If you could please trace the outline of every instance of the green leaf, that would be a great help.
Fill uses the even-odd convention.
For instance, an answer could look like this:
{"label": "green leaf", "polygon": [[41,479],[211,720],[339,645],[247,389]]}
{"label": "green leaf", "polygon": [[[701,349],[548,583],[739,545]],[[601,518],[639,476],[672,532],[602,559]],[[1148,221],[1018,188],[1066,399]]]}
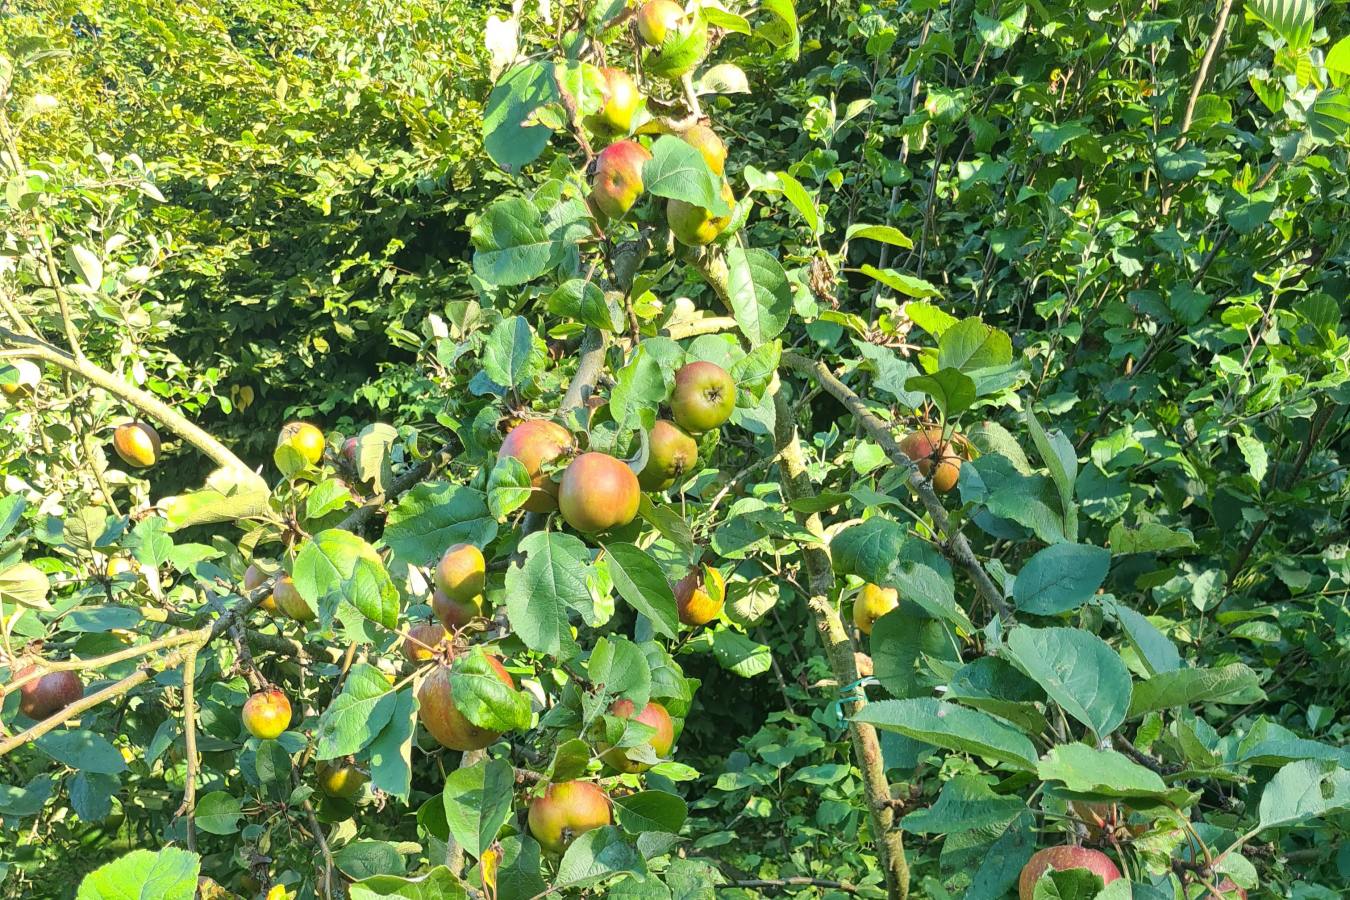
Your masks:
{"label": "green leaf", "polygon": [[32,609],[50,610],[52,605],[46,600],[50,587],[46,574],[28,562],[20,562],[0,570],[0,603],[8,603]]}
{"label": "green leaf", "polygon": [[1179,670],[1182,664],[1179,652],[1174,644],[1143,615],[1125,606],[1113,598],[1103,599],[1103,609],[1116,618],[1126,636],[1151,674]]}
{"label": "green leaf", "polygon": [[978,397],[975,383],[969,376],[953,368],[943,368],[932,374],[912,377],[905,381],[906,390],[920,391],[929,396],[948,418],[956,416],[970,407]]}
{"label": "green leaf", "polygon": [[239,829],[239,821],[243,816],[241,800],[223,791],[215,791],[206,794],[198,800],[194,816],[197,827],[211,834],[222,835],[235,834]]}
{"label": "green leaf", "polygon": [[941,297],[942,293],[938,288],[926,280],[890,269],[879,269],[869,264],[865,264],[860,267],[860,271],[903,295],[919,299]]}
{"label": "green leaf", "polygon": [[658,563],[643,550],[633,544],[613,543],[604,547],[609,559],[609,569],[616,589],[627,603],[650,620],[655,632],[671,638],[678,637],[679,624],[674,593]]}
{"label": "green leaf", "polygon": [[102,262],[96,254],[83,245],[71,245],[68,249],[68,259],[80,272],[85,286],[92,291],[99,291],[103,277],[103,267]]}
{"label": "green leaf", "polygon": [[117,793],[120,787],[120,780],[113,776],[80,772],[70,779],[68,786],[71,809],[85,822],[94,823],[104,821],[112,813],[112,799]]}
{"label": "green leaf", "polygon": [[772,654],[770,648],[752,640],[741,633],[728,628],[722,628],[713,632],[711,638],[711,650],[721,667],[743,678],[750,678],[768,671],[772,665]]}
{"label": "green leaf", "polygon": [[390,684],[379,669],[367,663],[358,663],[351,668],[340,693],[321,716],[316,733],[315,757],[319,760],[329,760],[356,753],[374,740],[390,720],[398,704],[397,695],[392,692]]}
{"label": "green leaf", "polygon": [[366,752],[369,758],[371,781],[374,787],[407,802],[411,787],[411,749],[416,726],[416,715],[417,705],[412,689],[408,688],[397,693],[395,704],[387,722],[373,741],[369,744]]}
{"label": "green leaf", "polygon": [[1205,167],[1208,161],[1202,148],[1191,145],[1177,151],[1167,147],[1159,147],[1157,151],[1157,162],[1159,171],[1169,182],[1183,182],[1195,178]]}
{"label": "green leaf", "polygon": [[1260,688],[1260,677],[1251,669],[1240,662],[1219,668],[1200,668],[1161,672],[1135,686],[1129,710],[1129,717],[1133,718],[1154,710],[1212,702],[1243,704],[1264,699],[1265,695]]}
{"label": "green leaf", "polygon": [[459,845],[475,858],[479,858],[495,841],[499,832],[509,817],[512,809],[514,785],[514,771],[507,761],[481,759],[469,767],[456,769],[447,776],[442,795],[446,818],[451,834]]}
{"label": "green leaf", "polygon": [[1054,615],[1075,609],[1089,600],[1103,583],[1110,567],[1111,553],[1105,549],[1089,545],[1061,543],[1044,548],[1031,557],[1018,574],[1014,582],[1012,594],[1018,610],[1037,615]]}
{"label": "green leaf", "polygon": [[518,389],[530,384],[545,367],[547,362],[547,348],[542,340],[535,335],[528,321],[523,316],[514,316],[502,320],[491,330],[484,347],[482,360],[485,372],[492,381],[506,388]]}
{"label": "green leaf", "polygon": [[918,741],[949,749],[995,759],[1023,771],[1035,771],[1037,755],[1034,745],[1019,731],[993,716],[930,698],[898,699],[867,704],[853,719],[884,730],[896,732]]}
{"label": "green leaf", "polygon": [[56,781],[49,775],[41,775],[32,779],[22,788],[0,784],[0,812],[7,816],[24,817],[33,815],[40,812],[52,795]]}
{"label": "green leaf", "polygon": [[913,249],[913,240],[898,229],[888,225],[872,225],[855,223],[846,230],[845,239],[848,243],[857,238],[874,240],[907,249]]}
{"label": "green leaf", "polygon": [[1010,661],[1044,689],[1049,697],[1070,715],[1090,728],[1100,738],[1106,737],[1124,720],[1131,699],[1131,682],[1129,673],[1119,655],[1097,636],[1075,628],[1036,629],[1019,625],[1008,632],[1007,651]]}
{"label": "green leaf", "polygon": [[349,890],[350,900],[386,900],[393,897],[402,900],[465,900],[469,896],[460,880],[446,866],[437,866],[425,874],[409,877],[394,875],[375,875],[352,884]]}
{"label": "green leaf", "polygon": [[963,900],[1002,900],[1016,882],[1021,871],[1035,850],[1034,817],[1028,809],[1014,819],[996,840],[989,847],[972,878],[971,885]]}
{"label": "green leaf", "polygon": [[587,831],[577,837],[567,849],[559,865],[554,883],[555,887],[578,887],[596,883],[621,873],[646,874],[646,866],[642,855],[633,844],[628,843],[619,829],[613,826],[606,826]]}
{"label": "green leaf", "polygon": [[58,762],[81,771],[96,774],[116,775],[126,771],[127,767],[121,753],[102,735],[86,729],[52,731],[37,739],[34,745]]}
{"label": "green leaf", "polygon": [[1030,406],[1026,412],[1026,422],[1038,453],[1047,467],[1056,486],[1064,519],[1064,534],[1071,543],[1077,539],[1077,509],[1073,499],[1078,469],[1077,457],[1071,441],[1061,431],[1045,432]]}
{"label": "green leaf", "polygon": [[604,688],[605,697],[620,697],[630,700],[636,709],[644,709],[650,697],[652,672],[646,657],[642,650],[633,642],[621,637],[616,636],[611,638],[599,638],[591,654],[587,669],[591,681]]}
{"label": "green leaf", "polygon": [[539,209],[526,198],[512,197],[495,201],[482,212],[471,230],[471,240],[475,249],[473,260],[474,272],[487,283],[500,288],[524,284],[542,275],[551,268],[553,245],[545,230]]}
{"label": "green leaf", "polygon": [[503,520],[529,500],[533,490],[530,472],[520,460],[512,456],[499,456],[490,472],[486,496],[491,513],[499,520]]}
{"label": "green leaf", "polygon": [[1005,825],[1013,820],[1026,806],[1022,798],[996,794],[980,776],[964,772],[944,783],[937,799],[931,807],[910,813],[901,820],[900,825],[907,831],[922,834],[948,834]]}
{"label": "green leaf", "polygon": [[777,340],[757,346],[727,369],[737,387],[737,407],[752,409],[760,403],[777,370],[781,354],[781,343]]}
{"label": "green leaf", "polygon": [[1121,753],[1107,749],[1097,749],[1081,743],[1054,746],[1038,763],[1037,774],[1042,780],[1062,782],[1069,792],[1116,798],[1139,798],[1162,799],[1170,795],[1167,786],[1155,772],[1135,763]]}
{"label": "green leaf", "polygon": [[482,647],[475,647],[468,652],[457,655],[452,663],[451,688],[455,706],[471,724],[490,731],[503,732],[528,728],[531,720],[531,709],[528,695],[513,688],[502,681]]}
{"label": "green leaf", "polygon": [[609,301],[600,286],[591,281],[575,277],[563,283],[550,294],[547,301],[549,313],[588,325],[603,331],[614,332],[622,331],[625,326],[623,313],[617,304]]}
{"label": "green leaf", "polygon": [[756,248],[749,249],[733,246],[727,250],[728,282],[730,300],[737,325],[753,345],[766,344],[778,336],[786,326],[792,313],[792,293],[786,273],[779,261],[766,251]]}
{"label": "green leaf", "polygon": [[200,859],[197,854],[170,846],[157,852],[142,849],[133,851],[94,870],[81,881],[76,896],[77,900],[192,900],[196,896]]}
{"label": "green leaf", "polygon": [[1087,869],[1079,868],[1059,870],[1047,868],[1035,884],[1031,900],[1095,900],[1102,892],[1104,885],[1103,877]]}
{"label": "green leaf", "polygon": [[340,509],[351,499],[351,494],[347,487],[338,479],[329,478],[316,485],[306,498],[305,517],[311,520],[316,520]]}
{"label": "green leaf", "polygon": [[1248,0],[1243,6],[1248,15],[1262,21],[1273,31],[1285,40],[1292,49],[1298,50],[1309,46],[1313,33],[1315,5],[1311,0]]}
{"label": "green leaf", "polygon": [[380,557],[373,547],[353,533],[339,529],[327,529],[305,541],[297,555],[292,574],[298,591],[309,606],[325,616],[331,616],[332,610],[321,602],[335,593],[371,621],[389,628],[397,626],[399,611],[399,595]]}
{"label": "green leaf", "polygon": [[1342,38],[1326,53],[1324,63],[1334,86],[1343,87],[1350,79],[1346,77],[1350,75],[1350,35]]}
{"label": "green leaf", "polygon": [[815,200],[796,178],[784,171],[774,173],[782,187],[783,193],[802,217],[813,235],[820,234],[820,219]]}
{"label": "green leaf", "polygon": [[354,840],[335,853],[335,861],[339,869],[350,878],[357,880],[382,875],[402,875],[406,870],[406,863],[397,846],[391,842],[374,840]]}
{"label": "green leaf", "polygon": [[968,318],[960,321],[943,332],[939,340],[938,355],[938,365],[940,369],[952,368],[964,372],[1006,365],[1012,361],[1012,347],[1010,338],[1005,333],[985,324],[977,318]]}
{"label": "green leaf", "polygon": [[492,90],[483,113],[483,133],[485,149],[494,162],[509,172],[515,173],[542,154],[552,134],[551,129],[533,119],[536,109],[557,100],[552,64],[547,62],[532,62],[514,67],[504,73]]}
{"label": "green leaf", "polygon": [[1108,538],[1108,543],[1114,555],[1124,555],[1134,553],[1160,553],[1176,549],[1191,549],[1196,546],[1193,536],[1186,530],[1173,528],[1154,522],[1141,523],[1137,528],[1129,528],[1119,521],[1112,525]]}
{"label": "green leaf", "polygon": [[683,201],[708,210],[718,216],[729,215],[730,209],[722,195],[721,182],[708,166],[701,153],[686,141],[673,135],[663,135],[651,146],[652,158],[644,163],[642,177],[645,190],[655,196]]}
{"label": "green leaf", "polygon": [[[637,347],[628,363],[617,373],[614,387],[610,393],[609,410],[615,424],[616,441],[629,433],[639,430],[648,431],[654,425],[660,403],[667,397],[667,386],[660,361],[643,342]],[[591,449],[597,449],[593,440]]]}
{"label": "green leaf", "polygon": [[621,797],[615,797],[613,803],[616,820],[623,829],[631,834],[647,832],[662,832],[677,833],[687,817],[688,807],[685,801],[677,795],[657,790],[647,790]]}
{"label": "green leaf", "polygon": [[800,45],[798,18],[793,0],[761,0],[759,8],[771,16],[770,20],[758,26],[755,33],[782,51],[788,61],[794,61],[799,57]]}
{"label": "green leaf", "polygon": [[1259,824],[1262,829],[1294,824],[1350,808],[1350,770],[1329,762],[1317,760],[1301,760],[1282,767],[1268,783],[1262,793],[1259,808]]}
{"label": "green leaf", "polygon": [[389,513],[383,539],[399,558],[416,565],[429,565],[447,548],[456,543],[471,543],[481,547],[487,546],[496,536],[498,527],[483,493],[464,486],[442,482],[419,484],[406,493]]}
{"label": "green leaf", "polygon": [[512,562],[506,573],[506,601],[508,617],[513,631],[530,649],[566,660],[575,655],[578,649],[569,626],[569,608],[591,601],[585,578],[591,567],[590,555],[584,543],[573,535],[551,532],[534,532],[520,541],[519,550],[524,556],[524,564]]}

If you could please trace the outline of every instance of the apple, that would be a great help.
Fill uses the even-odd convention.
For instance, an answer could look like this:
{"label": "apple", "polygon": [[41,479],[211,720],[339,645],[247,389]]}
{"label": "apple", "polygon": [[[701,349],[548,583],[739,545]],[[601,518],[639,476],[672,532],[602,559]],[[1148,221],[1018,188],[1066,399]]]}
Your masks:
{"label": "apple", "polygon": [[523,506],[526,511],[540,513],[549,512],[557,508],[557,486],[542,470],[543,466],[575,448],[575,444],[570,432],[562,426],[554,422],[545,420],[530,420],[516,425],[507,435],[499,451],[499,457],[514,457],[524,465],[531,478],[532,494]]}
{"label": "apple", "polygon": [[405,658],[414,663],[427,661],[435,657],[437,651],[442,645],[446,636],[446,629],[442,624],[421,623],[410,627],[401,648]]}
{"label": "apple", "polygon": [[621,219],[631,208],[644,191],[643,170],[645,162],[651,159],[651,153],[636,141],[627,140],[614,143],[600,152],[595,161],[591,198],[596,209],[611,219]]}
{"label": "apple", "polygon": [[647,461],[638,477],[639,483],[644,490],[652,491],[663,490],[671,486],[680,478],[692,470],[697,461],[698,443],[681,427],[669,421],[662,419],[657,421],[649,433],[649,449]]}
{"label": "apple", "polygon": [[154,428],[144,422],[134,422],[118,426],[114,432],[113,443],[116,453],[127,465],[138,468],[150,467],[158,460],[161,444],[160,438]]}
{"label": "apple", "polygon": [[[459,711],[454,702],[452,688],[452,671],[449,665],[441,664],[424,679],[417,690],[419,720],[434,739],[447,748],[462,751],[483,749],[495,742],[501,735],[473,724]],[[514,690],[515,683],[498,658],[489,654],[486,658],[500,680]]]}
{"label": "apple", "polygon": [[[50,717],[84,696],[84,686],[78,674],[73,671],[58,671],[47,673],[23,685],[20,689],[20,712],[31,719],[40,720]],[[29,665],[16,672],[13,677],[17,680],[31,674],[36,667]]]}
{"label": "apple", "polygon": [[1033,855],[1021,871],[1018,883],[1019,900],[1033,900],[1035,885],[1045,871],[1051,869],[1058,871],[1079,868],[1086,869],[1101,877],[1104,885],[1108,885],[1121,877],[1120,871],[1108,856],[1097,850],[1073,846],[1058,846],[1040,850]]}
{"label": "apple", "polygon": [[322,458],[326,443],[323,432],[312,424],[300,422],[291,422],[282,428],[278,438],[277,447],[288,446],[298,454],[309,465],[317,465]]}
{"label": "apple", "polygon": [[641,493],[637,477],[628,465],[604,453],[586,452],[574,459],[565,470],[559,487],[558,502],[563,518],[574,529],[587,533],[602,532],[628,524],[637,514]]}
{"label": "apple", "polygon": [[[655,733],[647,741],[659,758],[668,755],[674,742],[674,727],[671,717],[663,705],[653,700],[634,716],[635,706],[631,700],[619,699],[610,706],[609,714],[620,718],[631,719],[655,729]],[[602,747],[601,759],[614,770],[624,773],[637,773],[651,768],[649,764],[630,759],[624,747]]]}
{"label": "apple", "polygon": [[448,548],[440,560],[434,574],[435,585],[447,598],[461,603],[472,599],[482,593],[485,582],[485,559],[480,549],[473,544],[459,543]]}
{"label": "apple", "polygon": [[591,132],[602,137],[628,133],[641,98],[638,89],[629,75],[621,69],[609,67],[599,69],[604,81],[603,95],[605,103],[599,112],[586,118],[584,123]]}
{"label": "apple", "polygon": [[683,366],[675,373],[675,384],[670,403],[674,423],[694,434],[702,433],[719,427],[731,417],[736,405],[736,386],[729,373],[717,364],[706,361],[696,361]]}
{"label": "apple", "polygon": [[9,398],[25,397],[31,394],[41,378],[41,371],[37,365],[30,360],[22,359],[13,359],[6,365],[0,363],[0,372],[11,370],[9,377],[4,383],[0,383],[0,393]]}
{"label": "apple", "polygon": [[324,761],[316,765],[316,778],[320,788],[326,795],[334,798],[350,800],[358,796],[370,778],[366,773],[353,764]]}
{"label": "apple", "polygon": [[271,688],[252,694],[243,706],[242,719],[245,727],[254,737],[264,740],[276,739],[285,732],[291,721],[292,709],[288,699],[279,689]]}
{"label": "apple", "polygon": [[941,428],[929,428],[908,434],[900,443],[901,449],[911,460],[915,461],[921,474],[926,478],[932,473],[932,487],[936,493],[945,493],[957,484],[963,458],[955,452],[953,445],[961,439],[944,440]]}
{"label": "apple", "polygon": [[483,613],[480,596],[474,595],[462,601],[454,600],[437,588],[433,592],[431,605],[434,614],[447,630],[461,630],[475,619],[482,617]]}
{"label": "apple", "polygon": [[716,175],[720,177],[724,174],[727,151],[725,144],[711,127],[701,124],[697,124],[684,131],[681,137],[701,154],[709,168]]}
{"label": "apple", "polygon": [[[707,209],[681,200],[672,199],[667,202],[667,222],[676,239],[684,245],[694,247],[706,245],[712,242],[724,231],[731,221],[731,211],[725,215],[717,216]],[[721,188],[722,197],[729,207],[734,207],[736,200],[730,186],[724,181]]]}
{"label": "apple", "polygon": [[680,622],[690,626],[700,626],[716,618],[722,610],[725,599],[725,582],[720,572],[714,568],[697,566],[673,586]]}
{"label": "apple", "polygon": [[649,0],[639,8],[636,16],[637,26],[640,36],[649,46],[658,47],[663,43],[670,32],[677,28],[684,15],[683,9],[672,0]]}
{"label": "apple", "polygon": [[315,620],[318,616],[300,594],[291,576],[284,574],[275,580],[272,593],[274,605],[284,615],[298,622],[304,623]]}
{"label": "apple", "polygon": [[860,632],[866,635],[871,635],[875,621],[898,606],[899,599],[897,590],[890,588],[884,588],[870,583],[865,585],[855,600],[853,607],[853,619]]}
{"label": "apple", "polygon": [[611,824],[612,816],[608,797],[602,789],[594,783],[582,781],[568,781],[549,785],[541,796],[531,802],[527,817],[530,832],[546,853],[556,856],[562,854],[575,838],[584,832]]}

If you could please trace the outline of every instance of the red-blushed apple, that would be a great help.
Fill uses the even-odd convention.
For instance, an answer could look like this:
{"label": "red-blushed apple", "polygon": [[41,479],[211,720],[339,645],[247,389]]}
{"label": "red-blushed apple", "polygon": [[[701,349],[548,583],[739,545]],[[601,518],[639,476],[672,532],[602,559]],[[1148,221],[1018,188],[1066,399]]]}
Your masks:
{"label": "red-blushed apple", "polygon": [[930,428],[910,433],[900,442],[901,450],[916,463],[922,475],[927,478],[932,473],[932,487],[936,493],[945,493],[957,484],[963,458],[956,452],[954,445],[961,439],[944,440],[941,428]]}
{"label": "red-blushed apple", "polygon": [[708,623],[720,615],[725,599],[725,582],[720,572],[716,568],[697,566],[675,584],[674,591],[679,619],[684,625],[699,626]]}
{"label": "red-blushed apple", "polygon": [[284,574],[275,580],[272,595],[276,608],[280,610],[282,614],[298,622],[305,623],[316,619],[317,615],[301,595],[295,585],[291,576]]}
{"label": "red-blushed apple", "polygon": [[637,477],[627,464],[604,453],[586,452],[574,459],[565,470],[559,488],[558,502],[563,518],[574,529],[587,533],[602,532],[628,524],[636,516],[641,496],[641,490]]}
{"label": "red-blushed apple", "polygon": [[671,31],[677,28],[684,15],[683,9],[672,0],[649,0],[639,8],[636,17],[639,34],[648,45],[656,47],[661,45]]}
{"label": "red-blushed apple", "polygon": [[446,629],[459,630],[464,628],[475,619],[480,618],[483,613],[480,596],[476,595],[461,601],[451,598],[437,588],[433,591],[431,605],[433,613]]}
{"label": "red-blushed apple", "polygon": [[409,627],[401,648],[405,658],[414,663],[424,662],[434,658],[437,652],[442,646],[446,636],[446,628],[440,624],[424,622]]}
{"label": "red-blushed apple", "polygon": [[543,470],[543,466],[575,448],[575,443],[570,432],[560,424],[545,420],[530,420],[517,425],[508,433],[499,451],[499,457],[514,457],[522,463],[531,478],[532,494],[522,506],[527,512],[546,513],[557,508],[557,486]]}
{"label": "red-blushed apple", "polygon": [[598,113],[586,117],[584,123],[591,132],[602,137],[626,134],[630,131],[635,113],[640,103],[640,94],[631,77],[622,69],[607,67],[600,69],[604,85],[603,90],[604,104]]}
{"label": "red-blushed apple", "polygon": [[543,794],[531,802],[527,816],[530,833],[546,853],[553,856],[561,855],[576,837],[590,830],[612,824],[612,815],[608,796],[597,784],[584,781],[568,781],[548,785]]}
{"label": "red-blushed apple", "polygon": [[[46,673],[20,687],[20,712],[34,720],[42,720],[54,715],[84,696],[84,686],[78,674],[73,671],[59,671]],[[13,676],[15,680],[28,676],[36,669],[30,664],[16,672]]]}
{"label": "red-blushed apple", "polygon": [[602,150],[596,158],[592,186],[591,198],[596,209],[610,219],[620,219],[631,209],[643,192],[643,165],[652,158],[650,152],[636,141],[627,140],[614,143]]}
{"label": "red-blushed apple", "polygon": [[154,465],[159,457],[161,445],[160,437],[153,427],[144,422],[134,422],[118,426],[114,431],[113,442],[116,453],[127,465],[138,468],[145,468]]}
{"label": "red-blushed apple", "polygon": [[[417,691],[417,698],[420,704],[418,714],[422,724],[437,741],[447,748],[462,751],[483,749],[496,741],[502,734],[475,725],[466,718],[455,705],[452,690],[452,671],[450,665],[438,665],[422,682]],[[498,658],[487,654],[486,658],[501,682],[514,690],[515,683]]]}
{"label": "red-blushed apple", "polygon": [[1087,869],[1102,878],[1104,885],[1108,885],[1121,877],[1120,871],[1112,860],[1102,852],[1087,848],[1072,846],[1059,846],[1040,850],[1033,855],[1021,871],[1018,883],[1019,900],[1033,900],[1035,885],[1044,872],[1051,869],[1058,871],[1078,868]]}
{"label": "red-blushed apple", "polygon": [[449,598],[458,602],[468,601],[482,593],[485,583],[486,561],[480,549],[473,544],[459,543],[448,548],[439,561],[434,574],[435,586]]}
{"label": "red-blushed apple", "polygon": [[[635,706],[631,700],[621,699],[614,702],[609,709],[609,714],[621,718],[634,720],[656,730],[647,742],[659,758],[669,754],[674,742],[674,727],[671,717],[663,705],[653,700],[634,716]],[[624,773],[637,773],[651,768],[649,764],[630,759],[624,747],[608,747],[601,745],[601,759],[614,770]]]}
{"label": "red-blushed apple", "polygon": [[692,470],[697,461],[698,445],[691,435],[673,422],[662,419],[657,421],[649,433],[649,449],[647,461],[638,478],[643,490],[654,491],[666,489]]}
{"label": "red-blushed apple", "polygon": [[245,727],[254,737],[264,740],[276,739],[285,732],[291,721],[292,709],[287,697],[279,689],[270,688],[251,695],[245,703],[242,712],[242,720]]}

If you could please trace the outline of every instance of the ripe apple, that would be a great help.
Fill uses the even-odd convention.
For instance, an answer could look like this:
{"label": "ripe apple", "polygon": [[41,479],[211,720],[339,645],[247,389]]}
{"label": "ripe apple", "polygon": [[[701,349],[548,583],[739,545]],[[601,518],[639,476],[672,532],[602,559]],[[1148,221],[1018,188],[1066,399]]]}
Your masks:
{"label": "ripe apple", "polygon": [[499,451],[499,457],[514,457],[524,465],[530,476],[533,490],[530,499],[522,505],[526,511],[540,513],[549,512],[557,508],[557,485],[542,470],[543,466],[575,447],[571,432],[555,422],[544,420],[530,420],[517,425],[507,435]]}
{"label": "ripe apple", "polygon": [[[709,210],[681,200],[672,199],[667,202],[667,222],[676,239],[684,245],[694,247],[707,245],[715,240],[731,222],[731,212],[721,216],[716,216]],[[736,200],[730,187],[724,180],[721,190],[722,197],[729,207],[734,207]]]}
{"label": "ripe apple", "polygon": [[[670,715],[663,705],[653,700],[634,716],[635,706],[631,700],[621,699],[614,702],[609,709],[610,715],[626,719],[633,719],[656,730],[647,742],[659,758],[669,754],[674,742],[674,727]],[[629,759],[625,747],[606,747],[601,745],[601,759],[614,770],[630,774],[644,771],[650,768],[649,764]]]}
{"label": "ripe apple", "polygon": [[[450,666],[442,664],[424,679],[417,692],[419,718],[426,730],[446,748],[463,751],[483,749],[497,740],[502,735],[472,724],[456,707],[453,698]],[[514,690],[514,682],[498,658],[488,655],[487,659],[500,680]]]}
{"label": "ripe apple", "polygon": [[640,143],[629,140],[614,143],[602,150],[596,158],[591,197],[596,209],[611,219],[620,219],[630,210],[645,189],[642,176],[644,163],[652,156]]}
{"label": "ripe apple", "polygon": [[527,815],[530,832],[546,853],[560,856],[576,837],[587,831],[611,824],[612,819],[608,796],[593,782],[569,781],[549,785],[541,796],[532,801]]}
{"label": "ripe apple", "polygon": [[300,422],[292,422],[282,428],[278,438],[277,447],[287,445],[310,465],[317,465],[322,458],[325,447],[325,438],[323,432],[312,424]]}
{"label": "ripe apple", "polygon": [[638,476],[639,483],[644,490],[652,491],[663,490],[692,470],[697,461],[698,443],[681,427],[669,421],[662,419],[657,421],[649,433],[649,449],[647,461],[642,471]]}
{"label": "ripe apple", "polygon": [[275,739],[285,732],[291,721],[292,713],[291,705],[285,695],[279,689],[271,688],[252,694],[243,706],[242,719],[245,727],[253,736],[263,740]]}
{"label": "ripe apple", "polygon": [[459,543],[448,548],[442,557],[434,573],[434,580],[438,589],[451,600],[462,602],[470,600],[482,593],[485,581],[485,559],[480,549],[473,544]]}
{"label": "ripe apple", "polygon": [[668,34],[676,28],[684,15],[683,9],[672,0],[649,0],[639,8],[636,17],[638,31],[644,41],[650,46],[659,47],[665,40]]}
{"label": "ripe apple", "polygon": [[316,778],[321,790],[330,797],[350,800],[357,796],[369,779],[368,775],[354,764],[329,761],[323,761],[316,766]]}
{"label": "ripe apple", "polygon": [[953,447],[954,441],[943,439],[941,428],[930,428],[925,430],[912,432],[899,443],[904,453],[917,463],[920,472],[926,479],[932,471],[936,460],[937,468],[932,477],[932,487],[936,493],[945,493],[957,484],[962,460]]}
{"label": "ripe apple", "polygon": [[719,177],[724,174],[727,151],[726,146],[713,129],[706,125],[698,124],[686,130],[681,137],[702,155],[710,170]]}
{"label": "ripe apple", "polygon": [[588,452],[580,455],[569,464],[560,483],[558,501],[563,518],[576,530],[588,533],[605,531],[628,524],[637,514],[641,493],[637,477],[629,466],[609,455],[597,452]]}
{"label": "ripe apple", "polygon": [[898,592],[894,589],[881,587],[870,583],[865,585],[855,600],[853,607],[853,619],[860,632],[866,635],[871,635],[875,621],[898,606]]}
{"label": "ripe apple", "polygon": [[463,629],[473,620],[482,616],[481,596],[475,595],[461,601],[452,599],[437,587],[433,592],[431,605],[433,613],[446,629],[455,630]]}
{"label": "ripe apple", "polygon": [[720,572],[716,568],[697,566],[673,586],[680,622],[690,626],[698,626],[708,623],[719,615],[725,600],[725,582]]}
{"label": "ripe apple", "polygon": [[1021,871],[1018,884],[1019,900],[1033,900],[1034,886],[1044,872],[1050,869],[1057,871],[1078,868],[1087,869],[1101,877],[1105,886],[1121,877],[1119,870],[1109,857],[1097,850],[1072,846],[1058,846],[1040,850],[1033,855]]}
{"label": "ripe apple", "polygon": [[403,655],[411,662],[418,663],[432,659],[445,640],[446,630],[443,625],[431,623],[421,623],[410,627],[402,646]]}
{"label": "ripe apple", "polygon": [[706,361],[696,361],[683,366],[675,373],[675,384],[670,403],[673,418],[676,424],[693,434],[699,434],[719,427],[730,418],[736,406],[736,386],[729,373],[717,364]]}
{"label": "ripe apple", "polygon": [[618,134],[626,134],[630,131],[633,119],[640,102],[640,95],[635,84],[629,75],[621,69],[606,66],[599,70],[604,80],[604,105],[598,113],[586,117],[584,123],[591,132],[602,137],[609,137]]}
{"label": "ripe apple", "polygon": [[134,422],[118,426],[114,432],[113,443],[116,453],[127,465],[138,468],[144,468],[154,465],[159,456],[161,444],[160,438],[153,427],[143,422]]}
{"label": "ripe apple", "polygon": [[318,616],[300,594],[290,575],[281,575],[274,583],[272,596],[275,607],[284,615],[298,622],[304,623],[315,620]]}
{"label": "ripe apple", "polygon": [[[52,716],[84,696],[84,686],[77,673],[70,671],[48,672],[20,687],[20,712],[34,720],[41,720]],[[32,673],[36,667],[29,665],[16,672],[13,677],[17,680]]]}

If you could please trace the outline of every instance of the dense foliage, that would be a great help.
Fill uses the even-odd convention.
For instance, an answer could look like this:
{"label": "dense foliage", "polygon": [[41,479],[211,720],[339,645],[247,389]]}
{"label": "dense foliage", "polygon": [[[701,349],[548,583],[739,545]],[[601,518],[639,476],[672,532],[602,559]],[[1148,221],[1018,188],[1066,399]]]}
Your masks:
{"label": "dense foliage", "polygon": [[182,4],[16,3],[0,29],[0,476],[0,618],[4,660],[0,873],[9,896],[86,896],[707,897],[1336,898],[1350,882],[1349,678],[1350,248],[1350,16],[1305,0],[1131,4],[711,2],[458,3]]}

